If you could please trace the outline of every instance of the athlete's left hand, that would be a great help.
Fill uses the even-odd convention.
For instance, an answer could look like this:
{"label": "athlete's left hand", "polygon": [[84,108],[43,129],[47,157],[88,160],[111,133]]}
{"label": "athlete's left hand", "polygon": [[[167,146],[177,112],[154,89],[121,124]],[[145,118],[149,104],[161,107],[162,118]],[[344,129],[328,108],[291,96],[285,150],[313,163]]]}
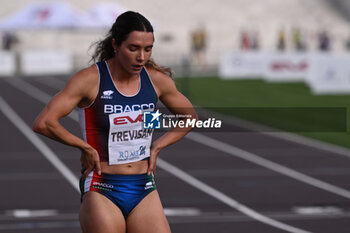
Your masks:
{"label": "athlete's left hand", "polygon": [[150,151],[149,165],[148,167],[147,174],[149,175],[153,173],[154,175],[156,171],[156,162],[158,155],[160,151],[160,149],[154,144],[152,144]]}

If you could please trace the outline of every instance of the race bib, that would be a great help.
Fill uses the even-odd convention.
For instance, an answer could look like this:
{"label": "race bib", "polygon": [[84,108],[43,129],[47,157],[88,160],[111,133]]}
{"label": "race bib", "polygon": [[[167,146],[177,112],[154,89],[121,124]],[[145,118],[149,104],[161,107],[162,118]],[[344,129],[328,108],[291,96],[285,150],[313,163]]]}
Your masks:
{"label": "race bib", "polygon": [[109,120],[110,126],[108,143],[109,161],[109,165],[122,164],[138,161],[150,156],[150,148],[152,137],[153,129],[143,129],[143,115],[142,111],[132,111],[134,112],[117,113],[109,115]]}

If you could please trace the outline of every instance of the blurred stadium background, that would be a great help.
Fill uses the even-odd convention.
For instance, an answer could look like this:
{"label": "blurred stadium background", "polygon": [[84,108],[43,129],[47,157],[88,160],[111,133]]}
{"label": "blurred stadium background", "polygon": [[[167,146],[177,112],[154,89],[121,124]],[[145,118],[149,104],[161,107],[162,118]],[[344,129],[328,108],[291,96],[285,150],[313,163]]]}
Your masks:
{"label": "blurred stadium background", "polygon": [[[307,0],[288,0],[282,1],[270,0],[264,1],[222,0],[217,3],[211,0],[204,0],[199,3],[192,2],[190,7],[184,7],[189,3],[185,0],[173,1],[154,1],[148,2],[123,0],[111,2],[86,0],[74,1],[43,1],[18,0],[3,2],[0,11],[0,26],[3,43],[8,43],[6,34],[10,33],[17,37],[17,42],[7,46],[17,52],[20,57],[27,51],[58,51],[70,53],[72,64],[71,70],[77,70],[87,65],[90,58],[88,51],[91,44],[101,38],[119,13],[128,9],[138,11],[150,18],[155,27],[156,45],[154,51],[154,57],[159,63],[172,66],[182,76],[183,66],[186,62],[201,63],[200,70],[206,69],[204,74],[215,74],[218,70],[221,54],[230,51],[255,50],[269,52],[277,50],[279,32],[283,31],[285,39],[285,52],[292,52],[296,50],[295,46],[296,40],[300,41],[307,52],[317,51],[319,46],[319,33],[326,32],[330,43],[330,50],[337,53],[346,51],[350,36],[349,24],[346,17],[349,3],[345,1]],[[198,50],[202,50],[206,53],[199,59],[193,59],[195,43],[201,44],[201,37],[196,34],[200,29],[204,30],[204,45],[197,45]],[[195,64],[192,68],[197,71]]]}

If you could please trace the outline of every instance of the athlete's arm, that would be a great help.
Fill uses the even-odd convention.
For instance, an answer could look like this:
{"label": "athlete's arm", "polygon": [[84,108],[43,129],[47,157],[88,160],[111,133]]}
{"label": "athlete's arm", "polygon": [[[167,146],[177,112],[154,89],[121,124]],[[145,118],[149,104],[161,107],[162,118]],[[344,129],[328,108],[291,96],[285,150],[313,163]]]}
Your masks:
{"label": "athlete's arm", "polygon": [[[171,112],[175,114],[179,114],[187,116],[192,119],[193,118],[198,119],[197,115],[192,105],[188,99],[182,94],[178,91],[173,80],[168,76],[158,71],[150,70],[149,72],[151,77],[157,93],[161,101]],[[186,128],[174,128],[169,131],[155,141],[152,145],[151,151],[150,164],[148,171],[149,174],[155,170],[156,163],[156,159],[160,151],[164,148],[178,141],[193,129],[190,127]]]}
{"label": "athlete's arm", "polygon": [[100,172],[100,168],[99,157],[96,150],[83,140],[72,134],[60,124],[59,120],[73,111],[76,106],[84,107],[88,105],[94,98],[93,94],[98,92],[93,90],[98,86],[98,70],[92,66],[79,72],[72,77],[63,90],[53,97],[52,99],[39,115],[33,125],[33,131],[70,146],[76,147],[82,151],[82,172],[85,174],[96,168],[96,172]]}

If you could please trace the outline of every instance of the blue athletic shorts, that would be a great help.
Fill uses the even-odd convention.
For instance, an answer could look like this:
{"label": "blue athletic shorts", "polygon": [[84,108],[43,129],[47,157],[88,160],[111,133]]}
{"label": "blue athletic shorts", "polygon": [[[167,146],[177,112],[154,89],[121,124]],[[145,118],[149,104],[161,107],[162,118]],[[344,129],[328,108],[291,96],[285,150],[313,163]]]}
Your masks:
{"label": "blue athletic shorts", "polygon": [[153,175],[141,174],[131,175],[127,175],[101,174],[101,176],[94,172],[91,172],[85,180],[81,177],[80,182],[81,198],[87,191],[94,191],[99,193],[103,195],[112,201],[115,205],[119,207],[123,214],[125,219],[130,213],[140,202],[143,198],[156,189]]}

